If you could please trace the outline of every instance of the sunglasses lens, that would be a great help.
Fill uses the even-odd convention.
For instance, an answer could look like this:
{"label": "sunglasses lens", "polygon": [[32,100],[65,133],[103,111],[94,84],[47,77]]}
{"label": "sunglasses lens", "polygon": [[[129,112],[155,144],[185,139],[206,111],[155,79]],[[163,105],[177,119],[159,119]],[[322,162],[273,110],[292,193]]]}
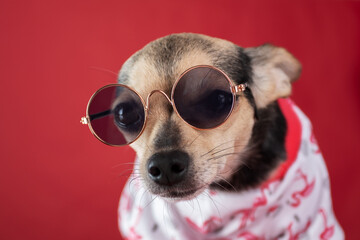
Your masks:
{"label": "sunglasses lens", "polygon": [[88,113],[91,126],[96,136],[104,142],[111,145],[116,145],[116,146],[128,144],[132,142],[138,137],[142,130],[144,125],[145,114],[143,104],[139,96],[132,90],[124,86],[113,85],[111,86],[106,86],[94,94],[88,108]]}
{"label": "sunglasses lens", "polygon": [[185,73],[177,83],[174,89],[173,96],[176,109],[181,117],[192,126],[202,129],[208,129],[217,127],[225,121],[229,115],[233,107],[234,97],[231,91],[231,86],[226,76],[221,72],[212,68],[203,66],[195,68]]}

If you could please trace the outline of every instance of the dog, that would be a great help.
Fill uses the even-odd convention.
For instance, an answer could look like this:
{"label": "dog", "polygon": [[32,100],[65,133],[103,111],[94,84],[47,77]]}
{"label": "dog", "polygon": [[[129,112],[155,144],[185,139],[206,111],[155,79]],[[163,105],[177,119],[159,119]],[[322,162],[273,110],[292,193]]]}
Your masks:
{"label": "dog", "polygon": [[[136,140],[130,143],[137,155],[132,174],[124,188],[120,201],[118,213],[120,230],[126,239],[170,239],[177,240],[216,239],[220,240],[241,239],[344,239],[344,234],[333,212],[327,169],[313,133],[310,121],[289,98],[293,82],[300,77],[301,65],[298,60],[283,48],[267,44],[251,48],[242,48],[228,41],[199,34],[183,33],[170,35],[153,41],[137,52],[124,63],[118,76],[119,83],[133,88],[142,99],[146,99],[146,125]],[[225,75],[233,86],[238,86],[231,114],[219,124],[201,129],[186,119],[177,105],[185,105],[186,97],[176,97],[173,87],[180,88],[177,81],[189,72],[200,67]],[[191,97],[197,98],[207,86],[201,86]],[[202,117],[202,125],[213,121],[214,116]],[[194,111],[187,115],[199,115],[203,113]],[[197,84],[192,80],[186,80],[188,84]],[[219,102],[229,101],[221,96]]]}

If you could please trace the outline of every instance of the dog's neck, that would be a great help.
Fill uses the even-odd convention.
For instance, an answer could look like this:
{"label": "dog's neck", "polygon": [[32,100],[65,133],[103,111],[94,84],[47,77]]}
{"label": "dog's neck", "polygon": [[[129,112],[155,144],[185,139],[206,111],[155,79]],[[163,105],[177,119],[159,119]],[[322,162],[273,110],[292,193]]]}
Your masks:
{"label": "dog's neck", "polygon": [[287,129],[286,120],[277,102],[276,102],[262,109],[257,109],[257,118],[254,125],[251,138],[243,153],[238,156],[241,164],[232,176],[226,181],[221,181],[210,185],[212,189],[231,191],[240,191],[259,186],[262,183],[267,180],[273,171],[286,159],[285,140]]}

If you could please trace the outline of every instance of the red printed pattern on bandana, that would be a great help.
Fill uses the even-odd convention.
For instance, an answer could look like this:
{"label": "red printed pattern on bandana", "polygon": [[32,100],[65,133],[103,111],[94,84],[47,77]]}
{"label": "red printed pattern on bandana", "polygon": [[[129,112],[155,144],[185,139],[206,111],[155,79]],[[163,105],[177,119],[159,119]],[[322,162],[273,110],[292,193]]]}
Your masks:
{"label": "red printed pattern on bandana", "polygon": [[135,229],[135,227],[139,224],[142,213],[142,208],[139,207],[138,210],[138,214],[134,225],[129,229],[130,231],[128,238],[128,240],[138,240],[142,239],[142,236],[137,233]]}
{"label": "red printed pattern on bandana", "polygon": [[307,231],[311,224],[311,220],[308,220],[308,221],[305,227],[299,231],[295,233],[293,233],[292,228],[293,223],[290,223],[287,229],[288,229],[289,235],[289,240],[298,240],[301,235],[303,234]]}
{"label": "red printed pattern on bandana", "polygon": [[247,231],[248,232],[243,232],[238,235],[237,237],[241,239],[248,240],[265,240],[265,238],[256,236],[256,235],[252,233]]}
{"label": "red printed pattern on bandana", "polygon": [[298,169],[296,172],[297,177],[296,178],[296,179],[301,180],[303,180],[305,185],[303,189],[299,191],[295,191],[291,196],[292,198],[292,202],[289,204],[293,207],[298,207],[301,203],[301,199],[304,198],[308,197],[312,192],[314,188],[315,183],[315,179],[311,182],[308,181],[308,179],[307,175],[304,174],[301,169]]}
{"label": "red printed pattern on bandana", "polygon": [[335,225],[329,226],[328,227],[327,216],[324,209],[320,209],[319,211],[323,218],[324,224],[324,229],[321,234],[320,237],[321,240],[327,240],[331,238],[334,234],[335,229],[334,226]]}
{"label": "red printed pattern on bandana", "polygon": [[254,221],[255,219],[255,213],[259,206],[265,206],[267,203],[267,198],[264,191],[268,187],[262,187],[261,190],[261,195],[254,200],[252,208],[242,209],[235,211],[234,216],[241,215],[242,215],[240,223],[239,229],[243,229],[249,221]]}
{"label": "red printed pattern on bandana", "polygon": [[200,227],[194,223],[191,219],[187,217],[185,218],[187,223],[193,228],[203,234],[206,234],[216,229],[213,228],[216,228],[216,225],[221,223],[221,219],[217,217],[213,216],[204,222],[201,227]]}

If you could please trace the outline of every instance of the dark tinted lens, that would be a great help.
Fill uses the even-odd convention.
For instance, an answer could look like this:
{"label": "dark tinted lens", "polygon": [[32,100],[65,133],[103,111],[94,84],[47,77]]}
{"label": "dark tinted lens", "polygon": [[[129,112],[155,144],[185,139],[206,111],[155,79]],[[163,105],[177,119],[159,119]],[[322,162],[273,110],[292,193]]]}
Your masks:
{"label": "dark tinted lens", "polygon": [[143,105],[138,95],[130,89],[124,86],[108,86],[95,93],[90,103],[88,110],[88,114],[90,118],[90,123],[93,130],[100,139],[109,144],[114,145],[125,145],[135,140],[141,132],[144,124],[145,114]]}
{"label": "dark tinted lens", "polygon": [[191,125],[198,128],[205,129],[213,128],[218,126],[226,120],[230,113],[233,105],[234,98],[230,88],[229,82],[224,74],[215,69],[207,67],[199,67],[191,70],[184,74],[178,82],[174,90],[173,97],[176,108],[180,116]]}

